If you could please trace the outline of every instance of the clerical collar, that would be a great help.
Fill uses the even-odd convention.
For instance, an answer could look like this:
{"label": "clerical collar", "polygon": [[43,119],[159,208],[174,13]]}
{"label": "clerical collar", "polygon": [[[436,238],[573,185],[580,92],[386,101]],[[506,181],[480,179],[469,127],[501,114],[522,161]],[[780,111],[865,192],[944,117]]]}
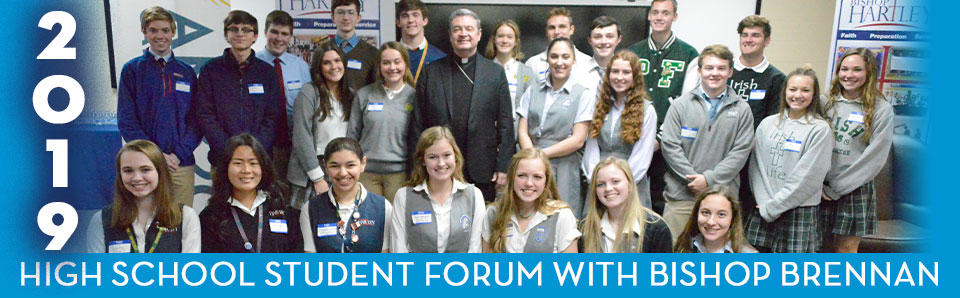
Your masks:
{"label": "clerical collar", "polygon": [[477,54],[475,53],[469,57],[465,58],[460,57],[455,54],[451,55],[455,57],[455,61],[461,66],[465,66],[475,61],[476,61]]}

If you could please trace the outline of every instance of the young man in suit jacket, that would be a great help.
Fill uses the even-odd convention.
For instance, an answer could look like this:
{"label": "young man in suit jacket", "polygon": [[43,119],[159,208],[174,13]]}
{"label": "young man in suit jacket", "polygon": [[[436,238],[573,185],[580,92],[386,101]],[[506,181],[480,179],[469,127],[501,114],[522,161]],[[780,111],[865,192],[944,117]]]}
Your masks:
{"label": "young man in suit jacket", "polygon": [[450,40],[454,50],[453,54],[425,66],[417,87],[411,131],[411,145],[415,146],[422,130],[434,126],[446,126],[450,128],[458,145],[463,151],[465,160],[464,173],[467,181],[476,185],[482,191],[485,201],[495,200],[495,186],[504,184],[511,157],[514,153],[513,113],[507,81],[502,67],[476,53],[481,34],[480,19],[472,10],[460,9],[452,13],[450,19]]}

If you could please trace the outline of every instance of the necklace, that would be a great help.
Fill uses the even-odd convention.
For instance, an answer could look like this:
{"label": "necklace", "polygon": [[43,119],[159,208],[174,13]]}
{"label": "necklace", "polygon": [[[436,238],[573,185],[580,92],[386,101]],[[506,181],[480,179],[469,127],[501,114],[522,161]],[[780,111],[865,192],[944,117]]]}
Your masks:
{"label": "necklace", "polygon": [[536,213],[536,209],[535,209],[528,214],[527,215],[523,215],[521,211],[520,213],[518,208],[518,213],[521,219],[526,219],[530,218]]}
{"label": "necklace", "polygon": [[465,78],[472,84],[470,85],[474,85],[474,81],[468,76],[464,70],[459,64],[460,63],[456,63],[456,65]]}

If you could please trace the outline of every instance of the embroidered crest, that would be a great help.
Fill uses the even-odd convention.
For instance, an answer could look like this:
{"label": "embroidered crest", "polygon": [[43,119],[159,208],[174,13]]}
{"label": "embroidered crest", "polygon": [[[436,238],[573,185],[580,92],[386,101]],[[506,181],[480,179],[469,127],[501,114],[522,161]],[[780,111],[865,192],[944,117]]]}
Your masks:
{"label": "embroidered crest", "polygon": [[536,230],[534,240],[537,242],[542,242],[545,238],[545,228],[542,226],[538,226]]}
{"label": "embroidered crest", "polygon": [[471,224],[471,218],[467,215],[462,215],[459,222],[464,233],[468,233],[470,232]]}

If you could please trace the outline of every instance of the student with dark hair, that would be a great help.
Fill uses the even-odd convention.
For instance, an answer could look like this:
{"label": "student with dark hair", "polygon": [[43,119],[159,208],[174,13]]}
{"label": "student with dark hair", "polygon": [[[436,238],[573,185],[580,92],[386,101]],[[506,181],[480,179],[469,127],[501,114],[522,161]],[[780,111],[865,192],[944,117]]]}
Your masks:
{"label": "student with dark hair", "polygon": [[[569,39],[573,36],[575,29],[571,12],[567,9],[563,7],[558,7],[550,10],[546,17],[545,35],[548,41],[552,41],[559,38],[565,38]],[[538,74],[540,81],[546,80],[549,67],[549,63],[547,60],[548,53],[546,49],[544,51],[527,59],[524,63]],[[574,55],[577,63],[573,65],[573,69],[572,73],[576,79],[581,73],[586,73],[585,64],[590,59],[589,55],[585,54],[574,48]]]}
{"label": "student with dark hair", "polygon": [[666,201],[663,215],[673,235],[679,235],[692,212],[695,197],[707,187],[714,185],[727,185],[737,189],[739,185],[739,172],[749,157],[754,135],[752,114],[748,105],[727,86],[727,81],[732,74],[733,56],[727,47],[719,44],[705,47],[698,58],[698,73],[701,79],[699,87],[674,100],[667,112],[662,131],[662,152],[669,170],[665,177],[666,187],[664,193]]}
{"label": "student with dark hair", "polygon": [[580,167],[582,160],[582,154],[580,150],[584,145],[593,115],[595,94],[572,79],[573,66],[576,62],[572,40],[562,37],[549,42],[547,60],[550,65],[546,80],[538,83],[525,90],[520,103],[518,127],[518,142],[522,149],[541,149],[550,160],[551,167],[556,179],[555,183],[559,186],[559,197],[553,198],[566,202],[572,210],[577,219],[583,216],[583,199],[580,188]]}
{"label": "student with dark hair", "polygon": [[387,42],[381,46],[378,55],[378,68],[377,73],[378,81],[358,90],[353,106],[347,131],[347,136],[358,140],[368,156],[367,170],[359,177],[364,186],[374,193],[382,195],[392,202],[396,192],[406,182],[410,157],[407,143],[409,139],[408,132],[415,93],[412,76],[407,66],[409,62],[407,52],[399,42]]}
{"label": "student with dark hair", "polygon": [[254,137],[245,132],[230,139],[225,150],[229,154],[218,161],[217,168],[222,169],[213,175],[213,194],[200,216],[202,234],[203,252],[224,253],[278,253],[302,251],[302,240],[298,223],[299,212],[295,209],[288,207],[282,195],[283,187],[279,182],[274,165],[265,149]]}
{"label": "student with dark hair", "polygon": [[166,161],[160,148],[151,142],[144,140],[134,140],[124,145],[116,156],[116,176],[114,185],[115,195],[114,202],[93,215],[87,230],[86,248],[88,252],[97,253],[199,253],[201,249],[200,221],[192,208],[175,202],[172,192],[170,172],[166,170]]}
{"label": "student with dark hair", "polygon": [[446,57],[446,54],[438,48],[432,45],[426,40],[424,28],[428,25],[429,20],[427,17],[429,10],[426,5],[419,0],[400,0],[397,4],[397,11],[396,22],[401,34],[400,42],[407,50],[410,63],[408,64],[408,68],[413,76],[413,82],[411,85],[415,86],[419,80],[421,72],[424,66],[432,62]]}
{"label": "student with dark hair", "polygon": [[593,54],[590,60],[586,61],[584,67],[587,72],[580,80],[580,84],[599,93],[606,70],[617,51],[618,46],[622,40],[621,29],[616,19],[608,16],[599,16],[592,21],[588,41],[593,50]]}
{"label": "student with dark hair", "polygon": [[333,0],[331,6],[332,20],[338,30],[331,40],[346,54],[343,56],[350,89],[357,90],[375,81],[375,76],[377,48],[360,38],[355,29],[361,20],[362,4],[360,0]]}
{"label": "student with dark hair", "polygon": [[143,55],[128,61],[122,68],[118,86],[117,119],[118,128],[123,139],[128,142],[135,140],[149,140],[161,148],[167,166],[157,169],[171,172],[173,192],[176,202],[192,207],[194,191],[194,168],[195,162],[193,152],[202,139],[200,129],[194,114],[189,113],[193,103],[192,96],[197,89],[196,75],[192,67],[174,56],[172,46],[177,27],[173,16],[166,10],[160,7],[153,7],[144,11],[141,17],[141,31],[150,46],[143,51]]}
{"label": "student with dark hair", "polygon": [[417,142],[410,179],[405,187],[398,190],[394,198],[395,210],[392,225],[392,236],[391,251],[398,253],[481,253],[481,231],[484,213],[484,199],[481,190],[465,181],[463,172],[464,158],[450,130],[442,126],[435,126],[425,130]]}
{"label": "student with dark hair", "polygon": [[330,41],[325,41],[318,46],[312,57],[310,70],[312,82],[303,87],[295,101],[293,127],[292,125],[293,146],[287,178],[291,184],[291,207],[300,208],[307,200],[327,191],[329,187],[328,181],[324,180],[325,175],[321,164],[323,150],[331,139],[345,136],[352,107],[354,94],[348,83],[349,79],[345,75],[344,53]]}
{"label": "student with dark hair", "polygon": [[359,181],[360,176],[365,170],[366,158],[358,142],[353,139],[343,137],[330,140],[324,151],[324,168],[332,183],[330,190],[310,199],[302,208],[299,220],[302,232],[304,252],[335,253],[368,253],[389,252],[391,218],[393,214],[391,203],[382,196],[367,191]]}
{"label": "student with dark hair", "polygon": [[481,37],[481,20],[477,14],[467,9],[459,9],[450,14],[449,38],[454,50],[452,54],[425,67],[415,98],[410,132],[411,140],[408,144],[415,144],[417,138],[424,129],[435,126],[449,126],[457,143],[463,145],[466,161],[464,167],[465,180],[473,184],[483,192],[485,198],[492,201],[495,197],[495,189],[506,182],[506,171],[515,148],[513,113],[506,76],[502,67],[478,54],[477,47]]}
{"label": "student with dark hair", "polygon": [[748,238],[753,245],[766,251],[792,253],[810,253],[818,251],[821,244],[818,229],[819,220],[817,211],[824,179],[830,167],[831,152],[833,148],[831,128],[822,115],[819,84],[816,74],[808,65],[795,70],[788,75],[781,97],[780,112],[763,119],[757,129],[749,169],[751,188],[758,204],[750,216],[747,225]]}
{"label": "student with dark hair", "polygon": [[820,207],[825,237],[835,237],[836,252],[854,253],[858,251],[860,240],[863,235],[875,233],[877,228],[877,200],[874,185],[874,179],[885,164],[893,141],[894,109],[878,88],[878,67],[875,53],[865,48],[847,49],[837,63],[827,99],[821,98],[827,119],[834,131],[835,149],[832,156],[832,166],[823,185],[823,201]]}
{"label": "student with dark hair", "polygon": [[750,245],[745,237],[744,221],[739,202],[731,188],[723,185],[714,185],[699,194],[693,208],[695,212],[691,213],[683,232],[679,235],[673,249],[676,253],[754,253],[758,251]]}
{"label": "student with dark hair", "polygon": [[272,148],[276,135],[276,128],[284,113],[283,106],[282,86],[274,68],[267,63],[255,57],[255,53],[251,48],[258,35],[257,19],[241,9],[230,12],[224,21],[224,34],[230,46],[224,50],[223,55],[210,60],[201,70],[198,81],[199,87],[194,97],[201,130],[209,145],[208,159],[216,172],[216,162],[229,153],[223,152],[230,137],[245,132],[255,136],[268,151]]}
{"label": "student with dark hair", "polygon": [[272,154],[273,160],[276,166],[279,179],[282,183],[286,183],[286,178],[291,149],[290,130],[292,126],[295,100],[302,87],[311,81],[309,67],[305,61],[299,57],[287,52],[293,37],[293,19],[286,11],[274,10],[267,15],[265,25],[265,32],[267,43],[263,51],[257,52],[256,57],[271,65],[276,71],[280,80],[281,94],[284,98],[282,105],[285,112],[277,122],[276,129],[276,139]]}

